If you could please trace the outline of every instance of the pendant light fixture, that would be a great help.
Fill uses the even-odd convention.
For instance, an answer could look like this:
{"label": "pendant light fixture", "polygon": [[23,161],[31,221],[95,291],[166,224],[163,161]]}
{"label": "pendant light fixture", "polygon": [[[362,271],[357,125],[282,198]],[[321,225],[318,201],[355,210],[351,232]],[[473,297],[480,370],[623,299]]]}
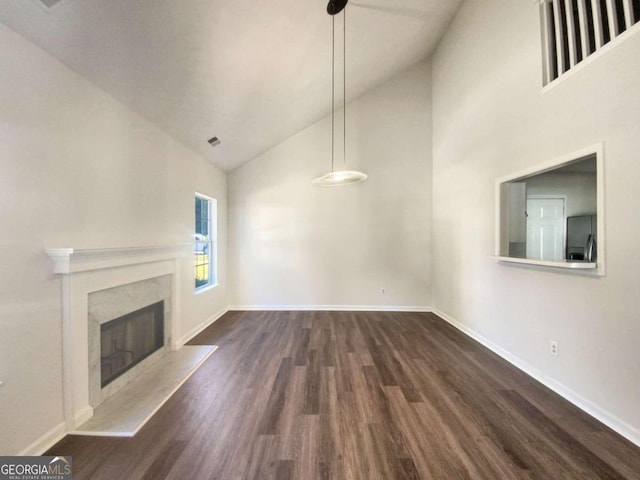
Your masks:
{"label": "pendant light fixture", "polygon": [[[332,129],[331,136],[332,140],[331,163],[331,171],[328,173],[313,180],[312,183],[318,186],[335,186],[346,185],[359,182],[366,179],[367,175],[361,172],[346,169],[346,10],[344,10],[349,0],[330,0],[327,7],[327,13],[332,16]],[[344,32],[343,41],[343,160],[344,170],[334,170],[335,158],[335,54],[335,16],[343,10],[343,28]]]}

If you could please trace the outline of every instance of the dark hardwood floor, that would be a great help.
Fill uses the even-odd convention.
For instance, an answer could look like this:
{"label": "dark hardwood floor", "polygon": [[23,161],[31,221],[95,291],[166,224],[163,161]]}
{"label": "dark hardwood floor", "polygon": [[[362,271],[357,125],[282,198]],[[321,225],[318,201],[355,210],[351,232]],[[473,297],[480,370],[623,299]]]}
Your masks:
{"label": "dark hardwood floor", "polygon": [[631,479],[640,479],[640,449],[581,411],[432,314],[416,313],[290,312],[230,312],[193,340],[191,344],[216,344],[220,347],[133,439],[114,439],[68,436],[49,451],[48,455],[73,455],[74,479],[334,479]]}

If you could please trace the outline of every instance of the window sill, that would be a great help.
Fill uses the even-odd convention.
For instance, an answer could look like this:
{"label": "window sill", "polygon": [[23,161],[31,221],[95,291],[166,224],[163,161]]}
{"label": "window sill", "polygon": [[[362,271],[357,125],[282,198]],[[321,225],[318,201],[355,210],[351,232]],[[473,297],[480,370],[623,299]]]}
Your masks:
{"label": "window sill", "polygon": [[529,265],[567,269],[582,270],[596,270],[598,267],[597,263],[593,262],[577,261],[548,261],[514,257],[496,256],[494,258],[499,262],[515,263]]}
{"label": "window sill", "polygon": [[206,292],[214,289],[220,285],[217,283],[215,284],[213,284],[200,287],[196,289],[195,290],[194,294],[197,295],[199,295]]}

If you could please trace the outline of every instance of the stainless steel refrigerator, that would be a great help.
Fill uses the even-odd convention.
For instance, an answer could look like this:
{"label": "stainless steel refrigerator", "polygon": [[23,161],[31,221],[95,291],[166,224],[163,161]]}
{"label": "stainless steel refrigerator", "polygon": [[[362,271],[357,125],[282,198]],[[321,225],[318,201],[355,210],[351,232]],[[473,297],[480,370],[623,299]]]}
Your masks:
{"label": "stainless steel refrigerator", "polygon": [[567,218],[567,233],[566,256],[566,260],[595,262],[597,258],[597,250],[596,246],[597,234],[597,215],[583,215],[581,216],[573,216]]}

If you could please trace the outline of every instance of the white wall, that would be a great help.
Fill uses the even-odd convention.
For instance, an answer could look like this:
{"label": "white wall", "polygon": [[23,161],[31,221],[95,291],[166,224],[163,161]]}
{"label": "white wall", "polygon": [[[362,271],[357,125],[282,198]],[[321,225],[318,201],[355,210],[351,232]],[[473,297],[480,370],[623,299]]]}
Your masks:
{"label": "white wall", "polygon": [[[435,306],[546,380],[629,436],[640,442],[640,297],[636,294],[640,281],[640,257],[634,253],[640,243],[640,198],[637,193],[640,184],[638,120],[640,116],[640,33],[543,95],[538,3],[527,0],[468,0],[462,7],[437,50],[433,62],[434,133],[434,224],[433,274]],[[607,277],[595,278],[498,264],[491,258],[494,242],[494,179],[600,142],[605,141],[605,195],[607,247]],[[549,354],[549,340],[559,341],[560,357]]]}
{"label": "white wall", "polygon": [[[331,124],[329,116],[292,137],[229,175],[229,208],[230,270],[233,274],[231,304],[250,306],[290,305],[295,306],[426,306],[430,304],[431,164],[431,105],[430,66],[423,62],[347,105],[347,164],[351,168],[364,170],[370,177],[363,183],[343,187],[323,188],[310,185],[312,179],[328,171],[330,166]],[[337,165],[343,160],[341,146],[336,156]],[[338,134],[337,141],[340,147],[342,137]],[[336,130],[343,131],[339,122]]]}
{"label": "white wall", "polygon": [[216,197],[219,206],[220,270],[220,287],[195,297],[190,261],[185,262],[183,276],[183,319],[184,335],[226,306],[226,176],[180,144],[69,70],[37,47],[0,25],[0,289],[0,381],[5,382],[0,388],[0,455],[22,452],[48,432],[55,432],[63,420],[61,381],[61,282],[53,273],[44,248],[61,247],[89,248],[154,245],[175,245],[191,241],[193,232],[194,191]]}

